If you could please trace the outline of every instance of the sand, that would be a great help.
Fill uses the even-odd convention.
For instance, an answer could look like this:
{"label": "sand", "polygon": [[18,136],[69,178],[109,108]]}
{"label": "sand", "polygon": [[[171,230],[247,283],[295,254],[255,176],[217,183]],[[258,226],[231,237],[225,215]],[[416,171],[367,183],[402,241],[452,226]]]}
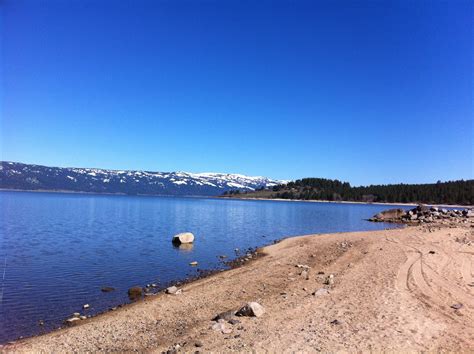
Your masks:
{"label": "sand", "polygon": [[[474,351],[474,249],[473,220],[466,224],[418,226],[392,230],[303,236],[288,239],[260,250],[264,255],[238,268],[216,274],[183,286],[183,292],[178,295],[160,294],[85,321],[76,326],[6,345],[1,351],[29,352],[114,351],[143,351],[158,352],[169,351],[200,352],[254,351],[259,352],[332,351]],[[227,334],[212,329],[212,318],[220,312],[237,309],[248,301],[257,301],[267,310],[261,317],[238,317],[239,324],[225,324]],[[327,295],[316,296],[311,294],[322,287],[329,291]],[[334,285],[325,285],[326,276],[334,274]],[[299,265],[310,266],[307,278]],[[456,304],[463,304],[459,309],[451,308]]]}

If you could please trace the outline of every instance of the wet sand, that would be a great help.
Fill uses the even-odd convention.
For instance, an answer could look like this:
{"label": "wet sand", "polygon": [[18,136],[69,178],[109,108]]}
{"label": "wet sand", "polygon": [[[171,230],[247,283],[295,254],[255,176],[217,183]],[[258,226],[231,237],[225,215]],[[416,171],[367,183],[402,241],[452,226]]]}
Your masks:
{"label": "wet sand", "polygon": [[[281,352],[308,351],[440,351],[474,351],[474,222],[472,218],[466,223],[428,225],[381,231],[313,235],[291,238],[259,250],[262,255],[240,267],[184,285],[180,295],[159,294],[85,321],[73,327],[9,344],[0,348],[3,352],[140,351],[159,352],[173,350],[186,352],[231,351]],[[257,301],[267,310],[261,317],[236,317],[237,323],[225,323],[226,333],[212,329],[214,316],[223,311],[236,310],[249,301]],[[328,294],[318,296],[312,294],[320,288],[328,289]],[[331,273],[335,279],[333,284],[324,284]],[[296,265],[309,266],[307,274]]]}

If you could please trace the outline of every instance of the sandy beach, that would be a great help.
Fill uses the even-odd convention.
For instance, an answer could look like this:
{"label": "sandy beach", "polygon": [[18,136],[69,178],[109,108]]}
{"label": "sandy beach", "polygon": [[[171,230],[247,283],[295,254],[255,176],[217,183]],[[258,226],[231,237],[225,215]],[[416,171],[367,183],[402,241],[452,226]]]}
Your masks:
{"label": "sandy beach", "polygon": [[[181,294],[173,295],[162,293],[85,321],[81,321],[78,325],[44,335],[15,342],[0,348],[4,352],[140,351],[159,352],[173,351],[193,352],[254,351],[259,352],[332,351],[474,351],[474,224],[472,219],[467,223],[428,225],[381,231],[311,235],[287,239],[257,251],[262,255],[240,267],[204,278],[183,286]],[[224,322],[225,331],[214,329],[212,318],[223,311],[237,310],[248,301],[256,301],[266,309],[262,317],[234,317],[231,322]],[[325,284],[331,274],[333,281]]]}

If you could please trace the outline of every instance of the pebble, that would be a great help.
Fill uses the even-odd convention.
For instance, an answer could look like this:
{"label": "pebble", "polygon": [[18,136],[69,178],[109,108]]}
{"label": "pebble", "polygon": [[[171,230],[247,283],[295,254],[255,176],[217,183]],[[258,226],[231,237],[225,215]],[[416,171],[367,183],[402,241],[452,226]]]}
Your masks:
{"label": "pebble", "polygon": [[85,304],[84,306],[83,304],[83,309],[87,309],[91,306],[89,304]]}
{"label": "pebble", "polygon": [[312,293],[312,295],[317,296],[324,296],[329,294],[329,291],[328,290],[324,288],[321,288]]}
{"label": "pebble", "polygon": [[169,287],[164,291],[168,294],[172,294],[177,295],[182,293],[182,289],[178,289],[176,286],[173,286]]}
{"label": "pebble", "polygon": [[198,262],[197,261],[193,261],[188,264],[191,266],[197,266],[198,264]]}

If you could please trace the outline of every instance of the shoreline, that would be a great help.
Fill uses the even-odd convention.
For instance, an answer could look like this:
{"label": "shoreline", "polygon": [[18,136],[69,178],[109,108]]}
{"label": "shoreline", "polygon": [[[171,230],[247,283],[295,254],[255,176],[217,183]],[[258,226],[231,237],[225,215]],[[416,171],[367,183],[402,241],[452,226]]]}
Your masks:
{"label": "shoreline", "polygon": [[[354,348],[358,350],[398,350],[403,349],[426,350],[467,350],[474,345],[473,313],[474,279],[472,275],[472,256],[466,252],[473,246],[457,242],[460,237],[473,237],[471,229],[474,220],[467,225],[427,225],[387,230],[311,235],[291,237],[257,250],[259,256],[240,266],[215,273],[180,286],[183,292],[179,295],[158,294],[83,321],[75,326],[20,340],[0,347],[1,351],[50,351],[143,350],[160,352],[175,348],[177,342],[187,353],[199,344],[206,350],[276,350],[283,347],[292,350],[346,350]],[[247,301],[259,301],[267,310],[261,318],[238,317],[236,325],[228,325],[232,336],[212,330],[212,317],[230,309],[236,310]],[[439,263],[448,264],[455,255],[461,263],[461,280],[449,275],[455,284],[441,284],[452,289],[447,294],[433,295],[429,283],[430,278],[439,286],[448,275],[442,272],[452,271],[451,266],[440,268]],[[430,249],[437,251],[424,262],[437,261],[424,266],[433,267],[427,279],[418,278],[418,274],[411,274],[409,270],[417,267],[422,258],[413,252],[413,246],[425,255]],[[328,295],[320,298],[310,294],[318,288],[328,288]],[[329,287],[323,284],[328,274],[335,274],[335,284]],[[298,264],[308,265],[309,279],[303,278]],[[456,301],[462,302],[464,307],[456,311],[448,306]],[[353,328],[363,325],[368,327],[353,333]],[[378,299],[385,299],[382,308],[378,308]],[[376,332],[384,334],[384,340],[377,339]],[[378,318],[381,311],[386,318]],[[337,318],[337,325],[331,324]]]}
{"label": "shoreline", "polygon": [[[318,200],[306,200],[294,199],[272,198],[258,198],[222,197],[216,197],[219,198],[233,200],[237,200],[274,201],[297,202],[320,203],[348,204],[376,205],[399,206],[415,207],[421,203],[400,203],[378,202],[369,202],[347,201],[340,201]],[[445,204],[425,204],[430,206],[452,208],[474,208],[474,206],[470,205],[461,205],[453,204],[455,205]]]}
{"label": "shoreline", "polygon": [[[155,194],[137,194],[135,195],[123,193],[88,192],[82,191],[58,190],[30,190],[16,189],[0,188],[0,192],[15,192],[38,193],[72,194],[75,195],[92,195],[117,196],[140,197],[154,197],[177,198],[189,198],[206,199],[229,200],[269,201],[290,202],[324,203],[345,204],[377,205],[396,206],[402,206],[413,207],[418,205],[421,203],[399,203],[377,202],[340,201],[318,200],[305,200],[293,199],[271,198],[245,198],[235,197],[213,196],[187,195],[177,195]],[[428,204],[426,205],[447,208],[474,208],[473,205]]]}

